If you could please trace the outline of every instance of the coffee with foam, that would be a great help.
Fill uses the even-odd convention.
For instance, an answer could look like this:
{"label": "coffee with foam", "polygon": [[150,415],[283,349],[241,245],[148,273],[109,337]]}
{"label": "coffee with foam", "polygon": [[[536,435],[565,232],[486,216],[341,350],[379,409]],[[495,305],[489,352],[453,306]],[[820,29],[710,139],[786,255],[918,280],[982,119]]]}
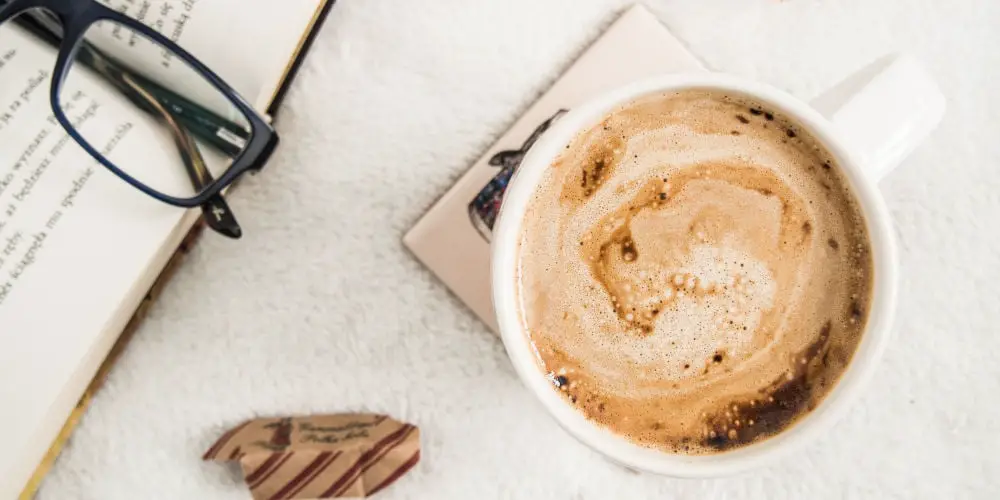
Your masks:
{"label": "coffee with foam", "polygon": [[780,114],[743,97],[706,90],[690,90],[647,96],[612,111],[598,124],[579,133],[545,173],[531,199],[521,230],[516,277],[521,320],[535,348],[540,366],[557,391],[589,419],[639,444],[677,453],[706,454],[743,446],[779,433],[816,407],[836,384],[861,339],[871,299],[873,268],[865,222],[848,184],[833,159],[805,129]]}

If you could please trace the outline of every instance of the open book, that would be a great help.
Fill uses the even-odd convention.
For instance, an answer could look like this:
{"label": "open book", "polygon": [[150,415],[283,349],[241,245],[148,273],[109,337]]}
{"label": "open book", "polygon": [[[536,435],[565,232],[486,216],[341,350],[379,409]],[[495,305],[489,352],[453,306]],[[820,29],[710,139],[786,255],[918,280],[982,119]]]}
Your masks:
{"label": "open book", "polygon": [[[55,49],[9,22],[0,29],[0,499],[31,495],[38,478],[76,414],[79,402],[126,327],[185,238],[196,226],[201,211],[172,207],[135,190],[91,158],[54,121],[48,95]],[[334,0],[116,0],[105,2],[169,36],[222,77],[261,112],[273,116],[297,65]],[[117,157],[150,163],[171,162],[177,153],[158,151],[126,134],[115,133],[121,126],[113,112],[94,113],[88,118],[107,131],[106,141]],[[79,113],[114,108],[110,100],[118,98],[96,82],[79,81]],[[148,61],[165,69],[172,62],[161,54],[153,54]]]}

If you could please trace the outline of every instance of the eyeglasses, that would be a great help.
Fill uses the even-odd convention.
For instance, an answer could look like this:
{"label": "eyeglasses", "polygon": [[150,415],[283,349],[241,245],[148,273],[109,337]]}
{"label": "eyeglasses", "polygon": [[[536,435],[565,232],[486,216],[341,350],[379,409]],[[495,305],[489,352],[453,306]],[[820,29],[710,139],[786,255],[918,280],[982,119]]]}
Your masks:
{"label": "eyeglasses", "polygon": [[[237,239],[243,233],[220,192],[245,172],[261,170],[279,141],[275,130],[234,89],[185,50],[149,26],[92,0],[0,0],[0,41],[13,30],[25,30],[53,46],[50,97],[54,118],[87,153],[122,180],[161,202],[180,207],[201,207],[207,225],[220,233]],[[164,161],[144,161],[114,147],[126,135],[138,137],[152,154],[167,154],[171,168],[163,168]],[[97,115],[114,116],[114,120],[94,120]]]}

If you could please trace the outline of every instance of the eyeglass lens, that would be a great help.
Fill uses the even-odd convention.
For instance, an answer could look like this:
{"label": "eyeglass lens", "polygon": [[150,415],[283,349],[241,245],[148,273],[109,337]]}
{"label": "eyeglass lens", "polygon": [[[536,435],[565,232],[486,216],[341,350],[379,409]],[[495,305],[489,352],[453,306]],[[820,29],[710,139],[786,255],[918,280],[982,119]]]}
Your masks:
{"label": "eyeglass lens", "polygon": [[[75,48],[58,95],[58,105],[83,140],[126,174],[156,191],[172,197],[189,198],[200,193],[223,174],[246,147],[251,131],[248,119],[226,95],[178,55],[130,27],[110,20],[100,20],[91,25]],[[162,161],[141,161],[133,154],[118,154],[115,145],[128,135],[131,142],[147,145],[150,157],[169,157],[174,168],[164,168]],[[104,115],[115,119],[100,119]]]}

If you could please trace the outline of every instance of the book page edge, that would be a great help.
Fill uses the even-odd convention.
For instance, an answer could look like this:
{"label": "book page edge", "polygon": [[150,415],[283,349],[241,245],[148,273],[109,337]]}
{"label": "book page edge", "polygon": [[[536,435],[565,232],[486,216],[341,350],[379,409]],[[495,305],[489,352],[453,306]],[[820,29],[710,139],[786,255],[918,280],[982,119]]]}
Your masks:
{"label": "book page edge", "polygon": [[282,96],[284,89],[293,78],[298,66],[311,45],[317,32],[337,0],[321,0],[308,23],[305,27],[296,45],[279,76],[262,90],[256,99],[255,108],[262,112],[270,115],[274,114],[273,106]]}
{"label": "book page edge", "polygon": [[60,426],[47,450],[39,457],[31,457],[35,462],[34,469],[18,496],[19,500],[29,500],[33,498],[64,447],[89,407],[92,400],[145,317],[145,313],[158,297],[204,230],[204,222],[199,220],[200,210],[190,210],[181,220],[171,235],[169,244],[163,246],[155,258],[155,262],[122,301],[122,305],[112,317],[105,329],[102,338],[110,337],[103,345],[110,346],[91,350],[77,368],[81,380],[86,380],[82,391],[76,390],[61,397],[52,404],[67,407],[69,401],[76,401],[61,424],[57,421],[43,424],[40,431],[52,436],[51,429]]}

